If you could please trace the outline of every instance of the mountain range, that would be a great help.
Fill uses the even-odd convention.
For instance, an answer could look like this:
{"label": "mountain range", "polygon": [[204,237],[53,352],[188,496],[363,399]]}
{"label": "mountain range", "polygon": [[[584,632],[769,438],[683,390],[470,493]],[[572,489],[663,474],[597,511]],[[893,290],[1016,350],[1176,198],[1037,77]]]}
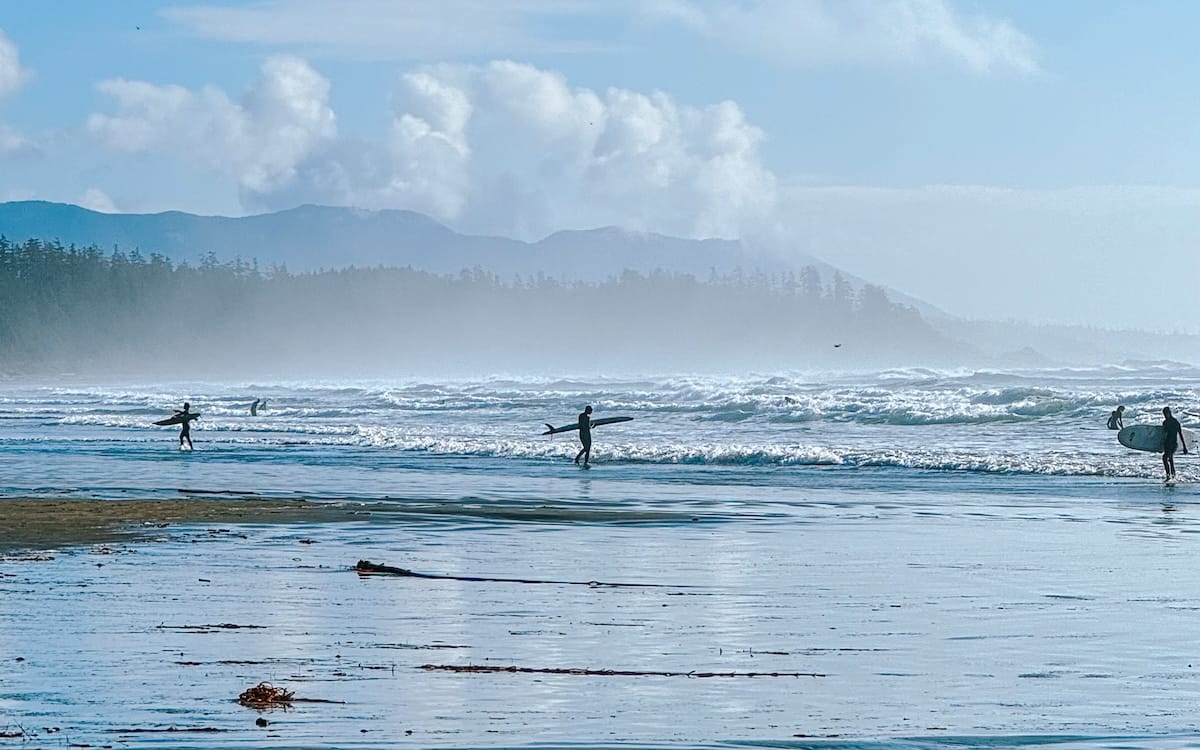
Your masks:
{"label": "mountain range", "polygon": [[[344,268],[407,267],[439,274],[456,274],[465,269],[482,269],[505,279],[547,277],[567,281],[601,281],[631,269],[645,274],[658,270],[691,274],[702,281],[715,275],[795,272],[810,266],[817,269],[826,285],[839,273],[856,290],[870,282],[797,250],[785,255],[763,252],[737,240],[680,238],[610,227],[556,232],[536,242],[460,233],[421,213],[401,210],[372,210],[309,205],[272,213],[239,217],[203,216],[176,211],[153,214],[105,214],[73,205],[39,201],[0,202],[0,235],[17,244],[33,238],[77,245],[161,254],[173,261],[195,263],[212,253],[221,263],[238,259],[257,262],[262,267],[282,266],[293,272]],[[1037,326],[1016,321],[976,322],[958,319],[901,291],[885,287],[890,300],[911,306],[950,340],[962,342],[978,353],[980,363],[1025,366],[1166,358],[1200,360],[1200,337],[1101,330],[1082,326]]]}
{"label": "mountain range", "polygon": [[[113,214],[96,212],[75,205],[36,201],[0,202],[0,235],[15,243],[35,238],[82,246],[116,247],[126,252],[159,253],[174,261],[195,263],[211,252],[220,262],[242,259],[265,267],[282,266],[293,272],[352,267],[408,267],[440,274],[455,274],[464,269],[480,268],[505,278],[545,276],[568,281],[598,281],[630,270],[647,273],[660,269],[706,279],[712,274],[795,272],[809,265],[817,269],[827,285],[838,272],[857,290],[868,282],[803,252],[790,253],[787,257],[755,250],[738,240],[680,238],[610,227],[556,232],[536,242],[459,233],[423,214],[404,210],[371,210],[309,205],[272,213],[239,217],[203,216],[177,211],[149,214]],[[941,315],[933,306],[889,288],[890,299],[913,306],[925,314]]]}

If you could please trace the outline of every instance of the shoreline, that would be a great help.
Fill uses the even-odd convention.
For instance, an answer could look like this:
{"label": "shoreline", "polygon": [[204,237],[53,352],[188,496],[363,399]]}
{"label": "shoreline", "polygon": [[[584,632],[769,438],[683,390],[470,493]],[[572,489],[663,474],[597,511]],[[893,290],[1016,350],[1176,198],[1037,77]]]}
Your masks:
{"label": "shoreline", "polygon": [[237,524],[290,524],[361,520],[361,512],[343,507],[297,499],[230,498],[137,499],[130,500],[13,498],[0,500],[0,556],[114,542],[142,541],[175,525],[211,522]]}

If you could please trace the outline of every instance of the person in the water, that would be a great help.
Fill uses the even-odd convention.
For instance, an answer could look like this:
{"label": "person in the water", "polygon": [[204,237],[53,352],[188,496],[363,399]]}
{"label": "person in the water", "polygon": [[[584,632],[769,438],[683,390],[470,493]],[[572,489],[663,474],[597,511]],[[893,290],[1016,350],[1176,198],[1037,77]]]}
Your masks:
{"label": "person in the water", "polygon": [[176,416],[182,417],[180,437],[180,448],[182,450],[185,440],[190,451],[193,447],[190,435],[190,424],[191,420],[198,418],[198,415],[190,413],[190,403],[184,402],[182,411],[176,411]]}
{"label": "person in the water", "polygon": [[1111,430],[1118,430],[1123,429],[1123,412],[1126,408],[1122,405],[1119,405],[1110,415],[1107,424],[1107,428]]}
{"label": "person in the water", "polygon": [[1174,463],[1174,454],[1178,448],[1182,448],[1182,453],[1187,454],[1189,450],[1182,433],[1182,427],[1178,420],[1173,417],[1169,407],[1164,407],[1162,411],[1164,416],[1162,426],[1164,431],[1163,460],[1165,475],[1164,481],[1171,481],[1175,479],[1176,475]]}
{"label": "person in the water", "polygon": [[575,457],[574,462],[578,465],[581,457],[584,459],[583,466],[588,466],[590,458],[590,453],[592,442],[590,434],[592,407],[588,404],[578,417],[578,423],[579,435],[582,447]]}
{"label": "person in the water", "polygon": [[251,416],[257,416],[257,412],[261,401],[261,399],[256,398],[250,407],[250,412]]}

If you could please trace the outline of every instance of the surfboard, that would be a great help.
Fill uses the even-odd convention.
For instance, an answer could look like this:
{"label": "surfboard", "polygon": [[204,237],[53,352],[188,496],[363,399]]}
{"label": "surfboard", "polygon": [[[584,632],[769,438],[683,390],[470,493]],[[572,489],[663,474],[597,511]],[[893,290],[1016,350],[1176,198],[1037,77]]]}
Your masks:
{"label": "surfboard", "polygon": [[[622,416],[624,417],[613,417],[597,419],[591,421],[591,426],[596,427],[605,425],[632,421],[633,417]],[[550,424],[546,423],[548,430],[542,433],[544,435],[550,435],[578,430],[579,426],[577,422],[570,425],[559,427],[554,427]]]}
{"label": "surfboard", "polygon": [[[182,423],[184,419],[182,415],[177,414],[162,420],[156,421],[152,424],[160,426],[169,426]],[[195,419],[200,417],[200,413],[189,413],[187,416],[188,419]]]}
{"label": "surfboard", "polygon": [[[1123,446],[1135,450],[1151,452],[1162,452],[1164,437],[1162,425],[1138,424],[1125,427],[1119,431],[1117,436],[1118,440]],[[1200,435],[1190,429],[1182,428],[1182,436],[1189,452],[1195,452],[1200,451]],[[1179,446],[1178,452],[1182,452],[1183,446]]]}

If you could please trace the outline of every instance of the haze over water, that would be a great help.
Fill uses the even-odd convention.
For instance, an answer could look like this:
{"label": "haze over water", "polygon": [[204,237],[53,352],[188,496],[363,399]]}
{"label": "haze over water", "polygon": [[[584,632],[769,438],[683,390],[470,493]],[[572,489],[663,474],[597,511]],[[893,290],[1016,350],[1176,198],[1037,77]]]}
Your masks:
{"label": "haze over water", "polygon": [[[350,520],[313,524],[176,524],[118,544],[57,550],[52,561],[0,560],[0,664],[0,721],[35,732],[38,742],[128,743],[199,747],[589,746],[988,747],[1189,747],[1198,745],[1193,710],[1200,684],[1191,625],[1200,602],[1194,562],[1198,524],[1193,458],[1180,457],[1181,485],[1163,488],[1157,455],[1124,450],[1102,423],[1113,405],[1126,403],[1127,423],[1156,420],[1163,404],[1187,411],[1200,394],[1200,370],[1160,367],[1004,372],[889,371],[870,374],[350,382],[4,385],[0,392],[0,494],[5,498],[301,498],[358,513]],[[262,679],[331,703],[298,704],[263,728],[233,698]],[[567,424],[590,402],[598,417],[633,416],[633,422],[596,428],[593,469],[570,464],[579,443],[570,436],[543,437],[544,423]],[[555,581],[545,584],[356,576],[350,569],[360,558],[435,575]],[[757,677],[447,672],[422,665],[672,673],[759,673]],[[176,429],[150,426],[185,400],[201,412],[192,453],[176,451]],[[222,732],[135,734],[129,730],[172,727]],[[588,582],[657,584],[652,587],[595,586]],[[255,397],[269,400],[256,417],[248,413]],[[185,628],[227,623],[260,628]]]}

